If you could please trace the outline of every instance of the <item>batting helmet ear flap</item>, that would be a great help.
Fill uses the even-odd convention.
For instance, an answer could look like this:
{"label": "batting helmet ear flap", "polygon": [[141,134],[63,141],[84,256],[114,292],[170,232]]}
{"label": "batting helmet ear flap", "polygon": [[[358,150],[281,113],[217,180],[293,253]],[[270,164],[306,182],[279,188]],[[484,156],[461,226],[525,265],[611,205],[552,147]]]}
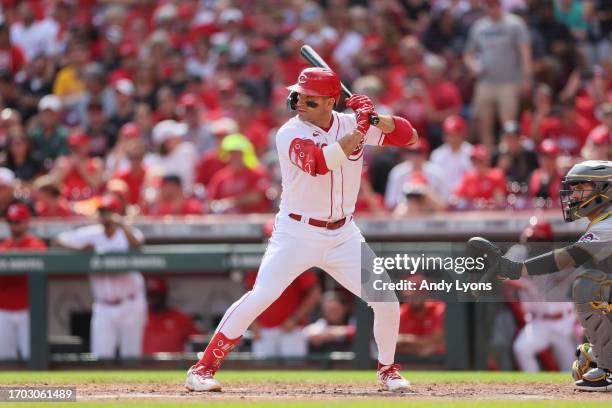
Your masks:
{"label": "batting helmet ear flap", "polygon": [[299,96],[299,93],[296,91],[291,91],[287,98],[287,108],[291,111],[295,111],[297,108],[297,104]]}

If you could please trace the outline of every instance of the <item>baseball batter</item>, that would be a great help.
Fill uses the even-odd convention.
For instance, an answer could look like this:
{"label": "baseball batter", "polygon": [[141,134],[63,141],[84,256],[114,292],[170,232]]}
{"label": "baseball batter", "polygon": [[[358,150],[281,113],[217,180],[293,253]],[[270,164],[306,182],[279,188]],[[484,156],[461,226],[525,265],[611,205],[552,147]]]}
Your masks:
{"label": "baseball batter", "polygon": [[[255,318],[270,305],[299,274],[312,267],[320,267],[358,297],[361,292],[361,244],[364,240],[352,217],[360,185],[364,145],[407,147],[418,139],[417,133],[406,119],[395,116],[379,115],[379,124],[371,128],[368,116],[376,114],[370,98],[357,94],[347,100],[347,104],[356,114],[337,113],[333,109],[340,99],[341,89],[339,78],[333,71],[320,68],[307,68],[300,73],[297,83],[289,87],[288,105],[298,113],[280,128],[276,136],[276,143],[282,175],[282,191],[280,207],[272,235],[262,261],[254,287],[228,309],[199,361],[189,369],[185,385],[187,389],[194,391],[221,391],[221,385],[214,377],[223,360],[235,346]],[[400,374],[394,358],[399,322],[399,303],[370,302],[374,315],[374,335],[378,348],[378,382],[381,390],[398,391],[407,389],[410,385]]]}
{"label": "baseball batter", "polygon": [[468,242],[469,246],[486,254],[490,260],[490,271],[502,278],[518,279],[522,276],[532,276],[552,273],[568,268],[578,268],[578,274],[573,284],[572,296],[578,318],[590,343],[578,346],[576,353],[578,359],[573,363],[572,371],[576,388],[583,391],[612,391],[612,313],[612,220],[612,162],[591,160],[577,164],[570,169],[563,181],[563,188],[560,193],[565,222],[570,222],[586,216],[590,221],[587,231],[575,244],[528,259],[524,262],[515,262],[502,255],[500,250],[492,243],[482,238],[473,238]]}

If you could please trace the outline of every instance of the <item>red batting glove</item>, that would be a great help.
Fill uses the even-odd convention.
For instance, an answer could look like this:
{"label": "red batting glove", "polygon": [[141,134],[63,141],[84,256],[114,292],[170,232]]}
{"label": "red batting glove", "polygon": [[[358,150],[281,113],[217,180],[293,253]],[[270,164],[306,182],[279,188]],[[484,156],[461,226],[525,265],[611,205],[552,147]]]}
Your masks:
{"label": "red batting glove", "polygon": [[357,110],[356,115],[357,127],[356,129],[365,135],[369,129],[370,127],[369,115],[375,111],[371,109],[364,108],[366,109],[361,109]]}
{"label": "red batting glove", "polygon": [[368,97],[364,95],[358,95],[356,94],[346,100],[346,106],[350,108],[357,113],[357,110],[368,107],[373,109],[373,104],[372,100]]}

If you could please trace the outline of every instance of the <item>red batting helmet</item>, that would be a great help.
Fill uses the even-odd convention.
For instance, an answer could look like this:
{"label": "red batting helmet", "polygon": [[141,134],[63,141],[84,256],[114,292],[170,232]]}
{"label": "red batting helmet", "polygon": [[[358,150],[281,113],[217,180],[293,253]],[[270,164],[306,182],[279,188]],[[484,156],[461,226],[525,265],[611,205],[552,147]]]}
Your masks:
{"label": "red batting helmet", "polygon": [[8,208],[6,212],[6,217],[7,221],[12,222],[19,222],[29,220],[31,217],[31,212],[29,208],[25,204],[21,203],[12,203]]}
{"label": "red batting helmet", "polygon": [[303,69],[298,77],[297,83],[286,88],[291,91],[310,96],[329,96],[335,98],[336,102],[339,101],[341,90],[340,80],[334,72],[328,69],[315,67],[311,67]]}

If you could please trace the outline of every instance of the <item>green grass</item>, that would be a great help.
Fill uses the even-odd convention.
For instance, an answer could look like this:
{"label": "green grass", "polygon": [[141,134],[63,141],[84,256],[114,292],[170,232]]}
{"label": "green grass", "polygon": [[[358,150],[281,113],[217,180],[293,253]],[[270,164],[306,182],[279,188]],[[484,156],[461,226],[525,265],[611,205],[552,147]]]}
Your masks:
{"label": "green grass", "polygon": [[[117,383],[145,383],[149,382],[164,383],[183,383],[185,376],[185,371],[101,371],[56,371],[38,372],[18,371],[0,372],[0,385],[18,384],[22,385],[35,384],[63,384],[67,385]],[[375,379],[375,370],[359,371],[240,371],[221,370],[216,376],[223,382],[229,384],[233,382],[258,382],[267,383],[276,381],[302,383],[318,383],[322,382],[347,383],[372,383]],[[475,372],[409,371],[404,370],[403,374],[413,383],[508,383],[542,382],[563,383],[571,383],[570,373]]]}
{"label": "green grass", "polygon": [[[30,403],[0,404],[0,408],[9,407],[21,408],[28,407],[38,408],[45,407],[91,407],[98,408],[115,407],[119,408],[172,407],[183,408],[200,407],[227,408],[266,407],[279,408],[287,406],[309,408],[321,407],[344,408],[397,408],[401,407],[416,408],[507,408],[600,408],[607,404],[603,401],[515,400],[481,401],[457,400],[422,400],[417,396],[406,395],[392,399],[385,398],[365,400],[348,398],[344,400],[264,400],[260,401],[238,400],[206,400],[206,396],[181,402],[143,401],[105,401],[66,403]],[[135,383],[182,384],[185,377],[185,371],[123,371],[58,371],[36,372],[20,371],[0,372],[0,386],[15,385],[55,385],[76,386],[78,391],[79,384]],[[372,386],[375,382],[375,374],[373,370],[365,371],[239,371],[223,370],[218,373],[218,378],[227,385],[246,382],[268,384],[276,382],[293,383],[304,385],[321,383],[352,384],[366,384]],[[455,372],[403,371],[414,384],[425,383],[447,384],[468,383],[540,383],[571,384],[569,373],[472,372]]]}

